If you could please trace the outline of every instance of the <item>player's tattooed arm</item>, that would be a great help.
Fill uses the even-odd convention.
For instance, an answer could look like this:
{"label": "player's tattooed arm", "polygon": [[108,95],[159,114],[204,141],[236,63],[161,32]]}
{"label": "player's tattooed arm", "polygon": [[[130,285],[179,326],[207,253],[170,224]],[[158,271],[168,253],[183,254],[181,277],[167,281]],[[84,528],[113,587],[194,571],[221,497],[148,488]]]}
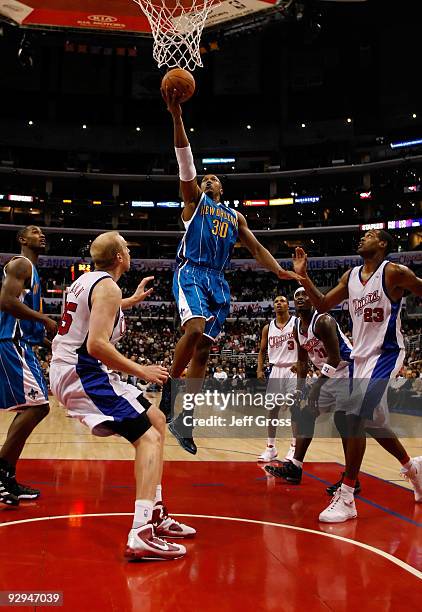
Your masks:
{"label": "player's tattooed arm", "polygon": [[301,282],[302,278],[298,273],[283,269],[271,254],[257,239],[249,228],[245,218],[241,213],[238,213],[238,230],[240,242],[248,250],[258,263],[268,270],[272,272],[281,279],[295,280]]}
{"label": "player's tattooed arm", "polygon": [[257,362],[257,378],[263,380],[265,377],[264,371],[264,367],[265,359],[267,354],[268,336],[269,326],[268,324],[263,327],[261,337],[260,349],[259,350]]}
{"label": "player's tattooed arm", "polygon": [[48,333],[53,336],[57,330],[57,325],[55,321],[44,314],[30,308],[18,299],[22,292],[31,280],[32,272],[32,267],[28,260],[20,257],[10,261],[7,265],[7,274],[2,283],[0,298],[0,310],[10,314],[18,319],[25,320],[39,321],[44,324]]}
{"label": "player's tattooed arm", "polygon": [[386,268],[386,272],[387,288],[392,299],[400,299],[404,290],[409,291],[415,295],[421,297],[422,295],[422,279],[417,277],[408,267],[390,262]]}
{"label": "player's tattooed arm", "polygon": [[297,246],[293,259],[293,265],[295,272],[302,277],[300,281],[313,305],[321,313],[328,311],[341,302],[348,298],[348,282],[350,271],[345,272],[340,279],[336,287],[332,289],[325,295],[316,287],[310,278],[307,273],[307,253],[301,248]]}

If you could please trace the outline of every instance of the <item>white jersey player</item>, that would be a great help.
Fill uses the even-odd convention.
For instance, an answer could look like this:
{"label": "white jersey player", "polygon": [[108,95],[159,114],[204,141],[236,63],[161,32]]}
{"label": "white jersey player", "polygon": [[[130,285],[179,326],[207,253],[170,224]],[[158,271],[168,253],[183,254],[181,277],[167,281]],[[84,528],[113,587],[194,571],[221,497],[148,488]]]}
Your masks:
{"label": "white jersey player", "polygon": [[[295,367],[297,359],[297,347],[294,335],[296,317],[289,313],[289,304],[287,298],[283,296],[277,296],[274,301],[274,308],[276,316],[269,324],[265,325],[262,331],[260,349],[258,357],[257,378],[264,379],[264,366],[265,354],[267,353],[270,366],[270,371],[267,389],[267,393],[275,394],[279,393],[284,397],[294,393],[296,388],[296,376]],[[278,453],[275,444],[277,426],[270,421],[276,420],[281,408],[287,409],[288,401],[268,413],[269,419],[267,445],[262,454],[258,457],[258,461],[268,462],[276,458]],[[294,454],[295,437],[293,438],[286,458]],[[292,418],[293,435],[295,426]]]}
{"label": "white jersey player", "polygon": [[366,445],[365,429],[372,422],[372,434],[380,444],[402,464],[401,474],[413,484],[416,502],[422,502],[422,456],[411,459],[393,431],[386,427],[387,417],[386,399],[389,379],[395,376],[403,363],[404,355],[403,340],[400,330],[400,311],[403,295],[406,289],[418,296],[422,296],[422,281],[407,267],[386,261],[386,257],[392,248],[393,242],[392,236],[383,230],[369,230],[360,240],[358,253],[363,259],[363,265],[356,267],[342,276],[337,286],[324,295],[316,288],[306,273],[307,257],[303,249],[297,248],[294,260],[294,270],[305,277],[302,283],[310,299],[319,312],[326,312],[344,300],[348,300],[349,310],[353,324],[353,341],[354,373],[353,388],[348,415],[349,438],[347,446],[346,467],[343,483],[334,496],[333,503],[319,516],[322,522],[341,522],[357,516],[353,493]]}
{"label": "white jersey player", "polygon": [[68,410],[68,414],[86,424],[95,435],[105,436],[117,434],[131,442],[135,450],[136,501],[132,528],[129,533],[126,550],[128,558],[172,559],[185,555],[185,547],[166,542],[157,536],[193,536],[195,529],[178,523],[167,514],[162,503],[161,483],[165,420],[160,410],[149,403],[135,386],[123,382],[112,370],[122,371],[145,380],[163,384],[169,375],[162,366],[142,366],[120,354],[114,346],[125,331],[125,325],[122,310],[143,300],[150,291],[144,293],[145,278],[132,297],[123,300],[117,282],[123,273],[130,269],[130,256],[126,241],[116,232],[108,232],[97,237],[91,245],[91,254],[96,271],[84,274],[71,286],[59,329],[52,346],[53,354],[50,371],[51,390]]}

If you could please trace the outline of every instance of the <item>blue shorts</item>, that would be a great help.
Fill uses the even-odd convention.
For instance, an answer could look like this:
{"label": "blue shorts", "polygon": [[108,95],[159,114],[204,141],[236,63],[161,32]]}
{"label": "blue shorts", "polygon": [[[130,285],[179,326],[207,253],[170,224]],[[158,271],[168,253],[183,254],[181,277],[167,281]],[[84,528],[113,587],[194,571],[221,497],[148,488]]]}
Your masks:
{"label": "blue shorts", "polygon": [[230,311],[230,289],[223,273],[204,267],[187,263],[175,270],[173,281],[173,293],[175,297],[182,325],[192,318],[202,318],[206,320],[204,335],[213,340],[217,338]]}
{"label": "blue shorts", "polygon": [[30,406],[44,405],[48,402],[48,389],[39,362],[31,346],[22,340],[15,342],[9,339],[0,341],[0,409],[11,410],[18,410]]}

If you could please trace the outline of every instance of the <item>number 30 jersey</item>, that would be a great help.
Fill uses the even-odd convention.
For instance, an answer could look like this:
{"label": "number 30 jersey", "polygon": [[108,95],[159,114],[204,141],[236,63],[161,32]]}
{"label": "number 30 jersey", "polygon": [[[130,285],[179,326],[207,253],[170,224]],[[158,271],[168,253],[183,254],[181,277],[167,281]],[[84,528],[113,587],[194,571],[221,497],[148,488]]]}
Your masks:
{"label": "number 30 jersey", "polygon": [[401,327],[400,313],[401,309],[401,300],[393,303],[386,292],[385,271],[389,262],[385,260],[364,284],[361,275],[363,266],[354,267],[351,271],[348,279],[349,311],[353,325],[353,347],[352,358],[365,358],[383,351],[392,351],[404,349],[404,342]]}
{"label": "number 30 jersey", "polygon": [[179,268],[187,262],[202,266],[221,272],[226,268],[230,261],[233,249],[238,237],[238,219],[236,211],[221,203],[216,202],[204,193],[201,198],[190,221],[183,221],[186,231],[178,247],[176,260]]}
{"label": "number 30 jersey", "polygon": [[[73,365],[94,366],[98,367],[100,362],[88,354],[87,345],[90,317],[92,292],[97,284],[107,278],[112,278],[106,271],[93,271],[82,275],[70,286],[64,311],[58,328],[58,332],[52,343],[53,363],[64,363]],[[125,332],[125,321],[123,313],[120,308],[116,316],[114,327],[110,340],[111,343],[116,344]]]}
{"label": "number 30 jersey", "polygon": [[[307,352],[310,360],[316,368],[321,369],[326,362],[327,358],[327,353],[324,344],[318,337],[315,332],[315,327],[318,320],[323,314],[315,311],[305,334],[301,329],[301,322],[298,316],[296,326],[299,345]],[[341,329],[336,321],[337,331],[337,335],[339,343],[339,348],[341,360],[337,368],[338,372],[342,371],[345,367],[350,365],[351,359],[352,345]]]}

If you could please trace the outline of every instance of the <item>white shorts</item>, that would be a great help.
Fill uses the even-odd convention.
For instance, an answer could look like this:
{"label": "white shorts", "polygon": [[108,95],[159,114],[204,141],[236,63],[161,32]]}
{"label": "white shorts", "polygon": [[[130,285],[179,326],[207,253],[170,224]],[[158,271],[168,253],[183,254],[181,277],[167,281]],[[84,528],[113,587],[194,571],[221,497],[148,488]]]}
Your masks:
{"label": "white shorts", "polygon": [[102,368],[90,368],[84,369],[76,365],[60,364],[52,362],[50,369],[50,382],[51,390],[57,398],[66,408],[69,416],[79,419],[82,423],[89,427],[92,433],[99,436],[108,436],[114,433],[110,428],[100,426],[110,421],[120,421],[137,417],[148,409],[150,404],[138,389],[133,385],[123,382],[117,374]]}
{"label": "white shorts", "polygon": [[388,425],[388,411],[387,396],[390,380],[395,378],[403,365],[405,354],[405,349],[398,349],[393,351],[386,351],[363,358],[356,357],[354,361],[353,390],[350,398],[347,413],[361,416],[371,425],[381,427]]}
{"label": "white shorts", "polygon": [[[297,374],[291,370],[290,366],[285,367],[276,366],[274,365],[271,370],[267,385],[266,394],[281,394],[285,396],[295,393],[297,386]],[[284,410],[288,408],[290,401],[279,406]]]}
{"label": "white shorts", "polygon": [[348,366],[338,372],[335,377],[329,379],[322,385],[318,402],[318,406],[320,413],[326,413],[332,411],[346,411],[347,403],[349,401],[351,388],[351,380]]}

